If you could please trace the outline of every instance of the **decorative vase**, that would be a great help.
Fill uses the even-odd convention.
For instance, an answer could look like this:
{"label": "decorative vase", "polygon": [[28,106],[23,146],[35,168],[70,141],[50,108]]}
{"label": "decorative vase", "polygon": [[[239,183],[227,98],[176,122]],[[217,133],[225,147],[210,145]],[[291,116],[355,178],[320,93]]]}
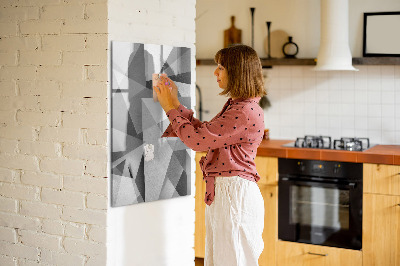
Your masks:
{"label": "decorative vase", "polygon": [[292,41],[292,36],[289,36],[288,38],[288,42],[285,43],[282,48],[282,51],[285,56],[285,58],[296,58],[296,56],[299,50],[298,47],[298,45]]}

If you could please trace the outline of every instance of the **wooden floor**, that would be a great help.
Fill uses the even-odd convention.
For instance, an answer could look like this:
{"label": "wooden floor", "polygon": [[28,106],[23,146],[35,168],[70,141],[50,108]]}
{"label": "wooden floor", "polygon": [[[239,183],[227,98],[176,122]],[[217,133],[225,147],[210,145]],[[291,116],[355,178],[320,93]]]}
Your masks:
{"label": "wooden floor", "polygon": [[204,259],[202,258],[197,258],[196,256],[195,261],[195,266],[204,266]]}

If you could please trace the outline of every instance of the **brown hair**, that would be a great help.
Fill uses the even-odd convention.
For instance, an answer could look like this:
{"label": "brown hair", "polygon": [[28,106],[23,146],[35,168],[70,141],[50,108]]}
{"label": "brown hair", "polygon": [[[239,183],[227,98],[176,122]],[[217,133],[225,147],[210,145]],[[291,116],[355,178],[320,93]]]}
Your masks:
{"label": "brown hair", "polygon": [[227,70],[228,76],[228,83],[227,88],[222,91],[219,95],[227,95],[233,98],[244,98],[261,97],[267,94],[264,85],[261,62],[255,50],[248,46],[244,45],[234,45],[227,48],[223,48],[217,52],[214,59],[217,64],[221,64]]}

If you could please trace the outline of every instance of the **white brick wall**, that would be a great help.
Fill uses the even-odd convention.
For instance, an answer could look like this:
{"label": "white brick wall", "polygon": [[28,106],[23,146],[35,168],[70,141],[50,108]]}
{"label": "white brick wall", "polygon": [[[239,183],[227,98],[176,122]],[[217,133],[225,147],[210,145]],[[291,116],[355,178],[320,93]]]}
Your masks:
{"label": "white brick wall", "polygon": [[[108,22],[109,0],[23,0],[1,0],[0,8],[0,145],[0,265],[106,265],[106,245],[118,244],[107,239],[107,216],[108,206],[107,183],[107,168],[108,60],[109,32],[113,34],[112,38],[124,41],[156,43],[192,47],[194,60],[194,35],[195,0],[131,1],[124,6],[123,1],[113,2],[123,20],[114,19],[112,23]],[[176,228],[171,231],[181,229],[180,221],[185,220],[185,238],[181,243],[193,243],[194,217],[194,198],[184,198],[170,202],[153,203],[157,211],[170,210],[170,218],[178,219]],[[153,261],[157,266],[161,261],[175,265],[191,265],[194,253],[190,246],[178,247],[162,244],[157,252],[162,254],[180,250],[180,255],[166,261],[149,252],[148,256],[135,256],[137,263]],[[139,206],[134,215],[152,218],[154,213]],[[145,229],[138,226],[138,232],[129,231],[133,239]],[[193,63],[191,79],[195,80],[195,67]],[[164,227],[166,221],[158,220],[158,226]],[[192,177],[192,190],[194,196],[194,182]],[[181,213],[184,208],[188,214]]]}
{"label": "white brick wall", "polygon": [[0,5],[0,214],[0,265],[106,265],[106,238],[107,186],[106,172],[107,160],[106,138],[107,118],[107,56],[108,42],[107,17],[107,0],[82,0],[78,1],[52,0],[1,0]]}

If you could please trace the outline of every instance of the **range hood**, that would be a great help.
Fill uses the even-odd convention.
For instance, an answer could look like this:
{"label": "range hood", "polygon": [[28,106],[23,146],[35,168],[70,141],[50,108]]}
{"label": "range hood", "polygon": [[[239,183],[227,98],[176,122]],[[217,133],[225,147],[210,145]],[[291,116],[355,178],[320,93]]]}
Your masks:
{"label": "range hood", "polygon": [[359,71],[352,66],[352,57],[349,46],[349,15],[348,0],[321,0],[321,31],[320,46],[317,60],[317,64],[314,70],[319,71],[342,70]]}

